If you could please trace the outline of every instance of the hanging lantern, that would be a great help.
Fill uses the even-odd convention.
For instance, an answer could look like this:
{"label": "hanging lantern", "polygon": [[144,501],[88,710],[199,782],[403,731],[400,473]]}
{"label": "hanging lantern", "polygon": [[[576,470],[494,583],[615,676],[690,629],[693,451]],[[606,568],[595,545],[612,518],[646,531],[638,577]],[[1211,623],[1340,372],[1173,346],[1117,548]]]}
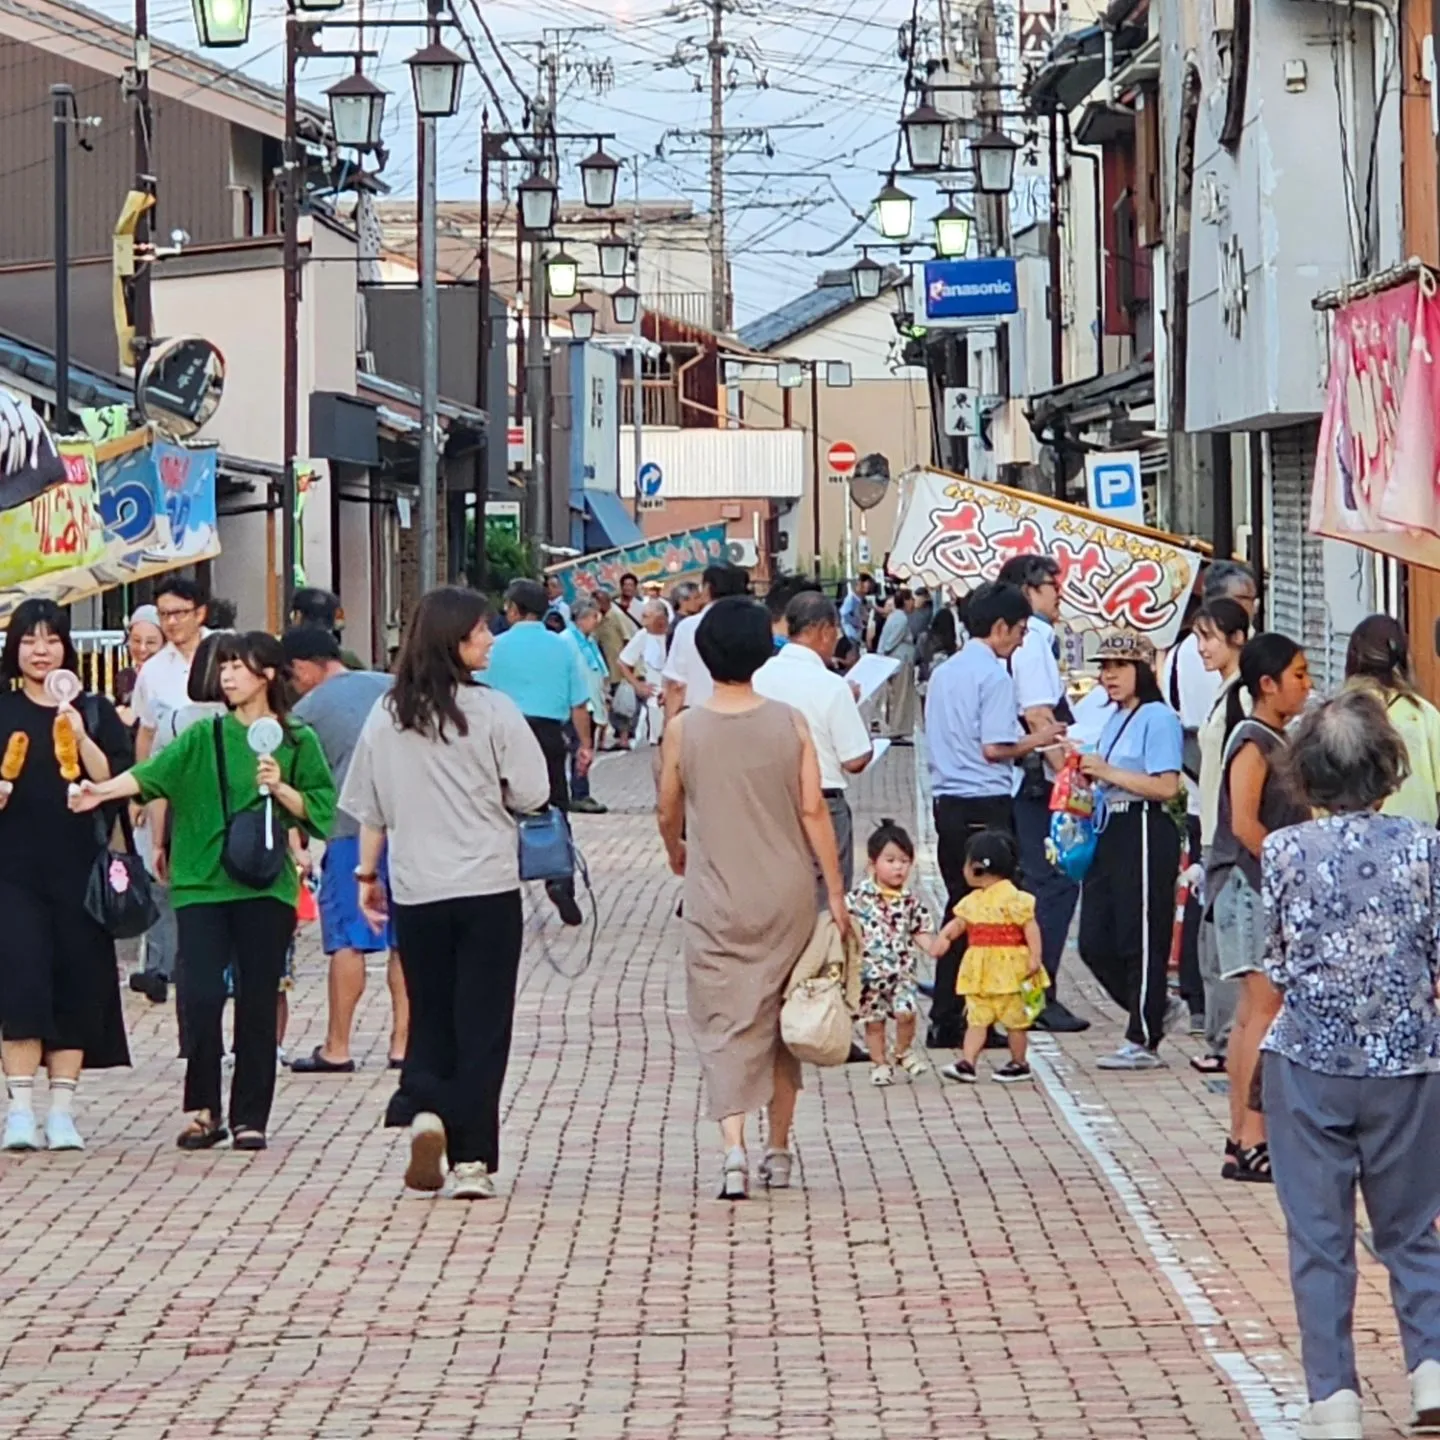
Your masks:
{"label": "hanging lantern", "polygon": [[595,152],[579,164],[584,203],[590,209],[610,209],[615,202],[620,162],[605,152],[603,143],[599,143]]}

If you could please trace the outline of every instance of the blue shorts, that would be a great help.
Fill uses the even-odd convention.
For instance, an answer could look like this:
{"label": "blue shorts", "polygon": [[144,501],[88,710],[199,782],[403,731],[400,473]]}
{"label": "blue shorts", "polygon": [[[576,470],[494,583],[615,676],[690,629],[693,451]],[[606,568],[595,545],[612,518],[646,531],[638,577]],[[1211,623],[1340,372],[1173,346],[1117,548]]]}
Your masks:
{"label": "blue shorts", "polygon": [[[327,842],[322,864],[318,902],[324,954],[331,955],[342,949],[352,949],[362,953],[377,953],[394,948],[393,922],[377,933],[362,914],[358,904],[358,886],[354,877],[359,861],[359,837],[334,837]],[[388,883],[387,867],[383,855],[378,874]]]}

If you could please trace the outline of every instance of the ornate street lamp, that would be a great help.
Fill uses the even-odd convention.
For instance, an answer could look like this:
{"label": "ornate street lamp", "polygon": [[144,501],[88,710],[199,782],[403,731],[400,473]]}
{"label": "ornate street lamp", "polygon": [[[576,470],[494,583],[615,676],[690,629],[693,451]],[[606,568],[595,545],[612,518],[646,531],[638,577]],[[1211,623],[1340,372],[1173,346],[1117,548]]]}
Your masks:
{"label": "ornate street lamp", "polygon": [[613,225],[610,234],[600,239],[597,243],[600,274],[606,278],[623,278],[626,272],[629,249],[628,239],[618,234]]}
{"label": "ornate street lamp", "polygon": [[612,309],[616,325],[625,329],[633,327],[637,319],[639,311],[640,294],[626,283],[612,293]]}
{"label": "ornate street lamp", "polygon": [[582,298],[568,310],[568,318],[572,334],[576,341],[588,341],[593,335],[597,312],[587,301],[582,291]]}
{"label": "ornate street lamp", "polygon": [[373,150],[381,141],[386,91],[357,70],[325,91],[329,104],[332,131],[337,144],[364,152]]}
{"label": "ornate street lamp", "polygon": [[896,185],[892,174],[874,202],[880,232],[885,239],[895,241],[908,239],[913,226],[914,198]]}
{"label": "ornate street lamp", "polygon": [[518,187],[519,210],[522,229],[532,234],[547,232],[553,228],[558,202],[558,190],[555,182],[543,174],[535,173],[526,178]]}
{"label": "ornate street lamp", "polygon": [[852,292],[858,301],[872,300],[878,298],[882,287],[884,268],[863,252],[861,257],[851,269]]}
{"label": "ornate street lamp", "polygon": [[1001,132],[996,131],[977,138],[971,142],[975,171],[976,188],[981,193],[989,195],[1008,195],[1013,187],[1016,154],[1020,147],[1018,142]]}
{"label": "ornate street lamp", "polygon": [[579,164],[584,202],[589,209],[607,209],[614,207],[620,162],[604,151],[603,142],[598,142],[596,151]]}
{"label": "ornate street lamp", "polygon": [[973,217],[956,204],[953,196],[947,196],[947,206],[933,218],[935,249],[942,258],[951,258],[964,256],[968,250]]}
{"label": "ornate street lamp", "polygon": [[407,62],[411,70],[417,115],[422,119],[437,119],[453,117],[459,111],[465,61],[459,55],[437,42],[418,50]]}
{"label": "ornate street lamp", "polygon": [[248,42],[251,16],[251,0],[192,0],[195,26],[200,47],[206,49],[235,48],[243,46]]}
{"label": "ornate street lamp", "polygon": [[916,171],[938,170],[942,165],[947,122],[946,117],[926,98],[911,112],[902,119],[901,123],[910,160],[910,168]]}
{"label": "ornate street lamp", "polygon": [[575,296],[578,289],[579,265],[575,258],[568,254],[563,247],[546,258],[547,287],[551,296],[558,299],[567,299]]}

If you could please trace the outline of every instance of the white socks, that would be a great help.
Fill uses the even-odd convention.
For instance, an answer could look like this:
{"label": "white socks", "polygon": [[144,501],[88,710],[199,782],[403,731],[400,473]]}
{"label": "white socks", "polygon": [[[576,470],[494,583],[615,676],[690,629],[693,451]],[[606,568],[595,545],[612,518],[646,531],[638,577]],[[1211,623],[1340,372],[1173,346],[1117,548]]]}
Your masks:
{"label": "white socks", "polygon": [[50,1114],[71,1114],[73,1101],[78,1081],[70,1079],[51,1079],[49,1083]]}
{"label": "white socks", "polygon": [[[12,1114],[33,1115],[33,1077],[7,1077],[6,1081],[9,1098],[9,1109]],[[74,1082],[70,1082],[73,1094]]]}

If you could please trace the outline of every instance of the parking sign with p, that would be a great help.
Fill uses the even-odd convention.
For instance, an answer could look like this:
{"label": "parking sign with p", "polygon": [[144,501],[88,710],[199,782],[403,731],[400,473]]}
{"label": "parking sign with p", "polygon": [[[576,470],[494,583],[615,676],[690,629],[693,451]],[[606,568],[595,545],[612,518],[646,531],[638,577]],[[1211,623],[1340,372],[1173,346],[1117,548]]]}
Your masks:
{"label": "parking sign with p", "polygon": [[1145,524],[1141,476],[1140,454],[1136,451],[1087,453],[1085,464],[1089,508],[1109,519],[1136,524]]}

